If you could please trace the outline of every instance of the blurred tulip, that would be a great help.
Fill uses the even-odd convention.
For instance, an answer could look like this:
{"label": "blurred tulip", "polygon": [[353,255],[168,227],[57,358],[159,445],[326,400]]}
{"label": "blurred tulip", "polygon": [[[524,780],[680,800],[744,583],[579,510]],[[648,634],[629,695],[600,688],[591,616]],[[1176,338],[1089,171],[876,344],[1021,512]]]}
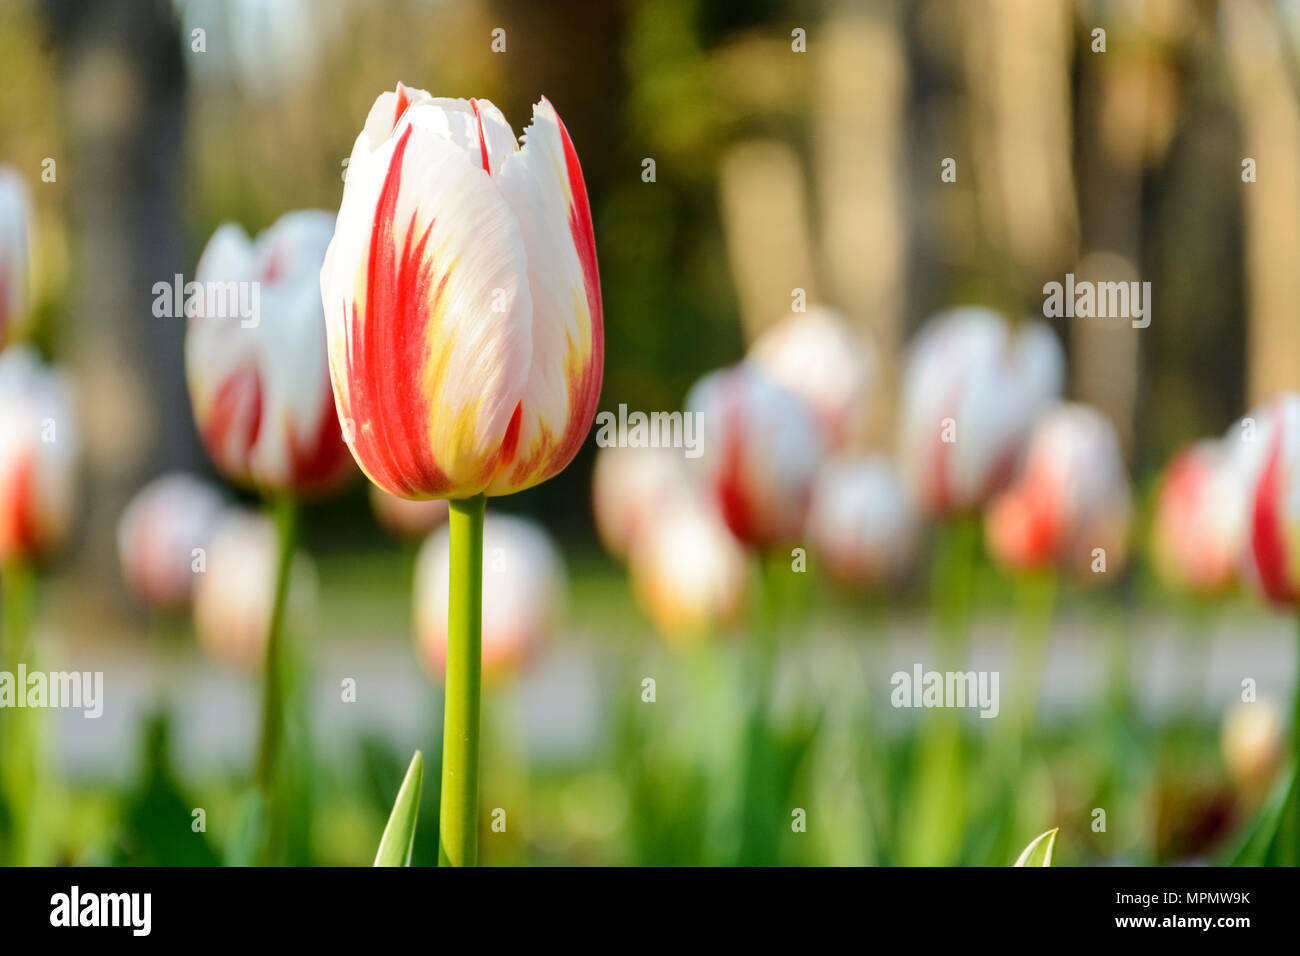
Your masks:
{"label": "blurred tulip", "polygon": [[1127,540],[1131,510],[1131,492],[1116,431],[1110,421],[1096,409],[1080,404],[1063,404],[1044,415],[1034,429],[1028,446],[1024,468],[1014,485],[991,503],[986,516],[986,531],[991,553],[1001,564],[1020,570],[1058,565],[1072,570],[1085,579],[1095,563],[1094,549],[1104,549],[1104,570],[1112,573],[1123,566],[1127,553]]}
{"label": "blurred tulip", "polygon": [[448,502],[444,499],[417,500],[401,498],[391,494],[374,484],[369,484],[369,494],[372,510],[381,526],[395,537],[423,539],[435,528],[447,521],[449,512]]}
{"label": "blurred tulip", "polygon": [[[353,472],[334,409],[328,371],[323,314],[319,291],[319,271],[332,231],[332,216],[322,211],[296,211],[285,215],[252,242],[238,225],[225,224],[214,233],[198,263],[195,276],[205,294],[196,297],[186,339],[186,369],[195,420],[205,446],[216,465],[228,478],[269,492],[320,493],[337,486]],[[247,290],[234,293],[255,307],[251,316],[217,314],[216,299],[222,290]],[[222,301],[233,301],[223,292]]]}
{"label": "blurred tulip", "polygon": [[568,464],[586,437],[595,413],[603,372],[602,308],[591,218],[577,154],[554,108],[544,99],[536,105],[521,148],[504,116],[487,100],[437,99],[401,84],[377,99],[353,148],[336,230],[320,278],[329,334],[330,366],[340,419],[355,423],[352,453],[372,482],[405,498],[496,496],[520,491],[553,477]]}
{"label": "blurred tulip", "polygon": [[184,473],[171,473],[154,479],[134,496],[123,511],[117,526],[118,554],[125,584],[135,597],[147,606],[160,610],[176,610],[188,606],[199,571],[206,567],[206,547],[226,501],[218,490],[195,476]]}
{"label": "blurred tulip", "polygon": [[637,535],[659,518],[667,501],[685,486],[689,478],[682,450],[663,447],[632,448],[611,446],[600,449],[596,456],[592,482],[593,507],[597,531],[606,550],[616,558],[625,559]]}
{"label": "blurred tulip", "polygon": [[72,406],[71,389],[62,374],[43,365],[36,352],[28,346],[15,346],[0,353],[0,562],[44,556],[62,544],[70,528],[75,507],[80,445],[78,427]]}
{"label": "blurred tulip", "polygon": [[805,313],[792,313],[760,336],[751,349],[748,358],[766,372],[772,380],[800,397],[814,413],[822,429],[827,447],[836,450],[850,449],[863,439],[868,420],[870,389],[876,365],[875,355],[869,343],[836,312],[828,308],[816,307]]}
{"label": "blurred tulip", "polygon": [[747,546],[763,548],[795,539],[802,533],[807,514],[812,482],[823,453],[822,439],[813,414],[797,396],[777,384],[750,362],[708,374],[693,387],[686,399],[687,412],[701,414],[703,454],[700,459],[707,485],[732,533]]}
{"label": "blurred tulip", "polygon": [[[483,546],[482,666],[484,678],[491,680],[519,670],[550,639],[563,614],[566,583],[565,564],[547,532],[534,522],[515,516],[488,515],[485,520]],[[441,677],[445,669],[447,641],[449,578],[449,529],[443,528],[435,532],[421,548],[415,571],[414,605],[415,637],[422,659],[431,674]]]}
{"label": "blurred tulip", "polygon": [[14,324],[24,317],[28,305],[30,241],[30,198],[25,182],[18,172],[10,167],[0,166],[0,348],[7,344]]}
{"label": "blurred tulip", "polygon": [[[195,630],[200,646],[216,660],[241,669],[256,670],[263,666],[274,604],[279,543],[275,523],[262,513],[230,508],[221,516],[212,533],[206,554],[206,570],[197,576],[193,597]],[[289,579],[289,602],[299,614],[314,604],[316,596],[315,567],[306,555],[296,554]]]}
{"label": "blurred tulip", "polygon": [[896,582],[906,574],[917,554],[919,542],[919,520],[914,505],[892,462],[880,457],[865,457],[856,459],[827,461],[820,470],[813,488],[807,531],[809,541],[832,577],[841,584],[865,586]]}
{"label": "blurred tulip", "polygon": [[1270,700],[1262,698],[1252,702],[1238,702],[1225,717],[1221,733],[1221,747],[1224,761],[1230,778],[1239,789],[1258,794],[1266,789],[1283,761],[1285,738],[1283,717],[1278,707]]}
{"label": "blurred tulip", "polygon": [[1167,587],[1181,592],[1207,595],[1220,594],[1235,583],[1240,556],[1246,534],[1246,489],[1240,455],[1228,443],[1230,438],[1223,441],[1202,441],[1180,452],[1168,466],[1158,494],[1153,521],[1151,545],[1154,570]]}
{"label": "blurred tulip", "polygon": [[905,474],[917,489],[922,510],[938,517],[980,507],[1010,481],[1035,419],[1062,390],[1065,360],[1055,334],[1043,322],[1029,322],[1014,332],[1000,315],[986,308],[966,307],[942,313],[928,322],[910,345],[904,374],[899,447]]}
{"label": "blurred tulip", "polygon": [[1255,416],[1256,428],[1247,457],[1249,539],[1244,554],[1245,576],[1254,588],[1273,604],[1287,606],[1300,605],[1300,395],[1286,393]]}
{"label": "blurred tulip", "polygon": [[629,564],[635,596],[665,638],[676,643],[687,642],[727,628],[740,621],[745,609],[749,569],[745,552],[710,505],[684,493],[678,496],[633,541]]}

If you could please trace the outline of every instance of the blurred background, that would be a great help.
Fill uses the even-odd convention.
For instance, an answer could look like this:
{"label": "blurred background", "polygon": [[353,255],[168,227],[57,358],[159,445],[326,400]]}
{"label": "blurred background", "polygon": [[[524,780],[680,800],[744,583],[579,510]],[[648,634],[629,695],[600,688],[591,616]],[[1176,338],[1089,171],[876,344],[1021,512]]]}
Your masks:
{"label": "blurred background", "polygon": [[[605,555],[592,517],[593,440],[557,479],[488,506],[540,522],[564,557],[563,616],[538,653],[490,686],[485,696],[483,863],[1007,863],[1037,833],[1059,825],[1058,863],[1212,860],[1233,847],[1265,799],[1284,729],[1276,720],[1229,746],[1224,725],[1248,677],[1285,712],[1295,669],[1294,623],[1242,594],[1208,603],[1172,594],[1155,579],[1142,541],[1161,469],[1186,442],[1220,433],[1259,401],[1300,384],[1300,3],[1253,0],[800,2],[359,0],[7,0],[0,7],[0,159],[26,178],[32,201],[32,295],[24,335],[73,374],[84,441],[84,484],[73,538],[44,570],[36,638],[50,667],[105,672],[104,717],[49,712],[48,860],[63,863],[216,863],[228,858],[237,801],[250,773],[260,712],[258,676],[204,655],[184,621],[147,613],[123,586],[116,537],[122,508],[149,478],[179,468],[217,481],[195,432],[185,383],[183,321],[153,317],[154,283],[191,273],[209,235],[226,220],[257,234],[291,208],[338,209],[346,157],[376,95],[402,81],[442,96],[490,98],[519,131],[542,93],[558,108],[581,158],[592,207],[605,312],[606,360],[601,409],[676,409],[702,374],[737,361],[758,336],[790,312],[794,290],[835,309],[876,348],[863,451],[894,453],[905,345],[930,314],[958,304],[989,305],[1015,322],[1042,314],[1044,284],[1072,273],[1152,282],[1151,327],[1051,320],[1068,360],[1068,397],[1098,407],[1117,429],[1137,500],[1133,559],[1106,589],[1063,590],[1056,604],[1032,755],[1014,789],[1016,826],[980,814],[1006,800],[977,769],[985,721],[968,720],[963,838],[938,857],[908,850],[921,713],[888,707],[888,674],[923,660],[935,635],[931,533],[910,575],[883,591],[836,587],[819,573],[784,577],[763,745],[748,742],[737,704],[747,693],[746,622],[690,651],[662,639],[619,562]],[[303,513],[304,548],[314,559],[314,595],[295,619],[307,678],[298,739],[303,783],[291,863],[368,864],[413,747],[437,764],[441,695],[413,643],[412,587],[417,545],[384,532],[361,480]],[[1019,606],[1015,585],[981,553],[973,569],[970,666],[1000,667]],[[415,863],[436,858],[437,775],[427,781]],[[506,808],[506,831],[488,831],[493,808]],[[806,832],[790,827],[793,809],[807,811]]]}

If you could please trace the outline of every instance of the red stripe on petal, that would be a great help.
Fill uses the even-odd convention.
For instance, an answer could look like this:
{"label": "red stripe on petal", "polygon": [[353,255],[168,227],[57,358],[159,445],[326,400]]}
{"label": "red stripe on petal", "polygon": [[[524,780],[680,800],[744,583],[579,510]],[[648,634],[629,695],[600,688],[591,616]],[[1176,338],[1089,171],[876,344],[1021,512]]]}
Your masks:
{"label": "red stripe on petal", "polygon": [[491,174],[489,155],[486,142],[481,114],[475,99],[471,98],[469,102],[475,115],[477,127],[477,132],[480,148],[482,166],[485,172]]}
{"label": "red stripe on petal", "polygon": [[1275,428],[1267,458],[1255,495],[1252,529],[1252,547],[1262,589],[1269,600],[1279,604],[1295,604],[1297,596],[1287,576],[1287,553],[1283,535],[1280,508],[1282,469],[1282,448],[1284,424],[1280,419]]}
{"label": "red stripe on petal", "polygon": [[407,125],[397,141],[375,213],[368,253],[364,317],[353,307],[352,336],[349,346],[349,408],[355,424],[354,451],[370,477],[384,489],[403,497],[435,497],[448,490],[449,481],[432,456],[429,441],[430,403],[422,385],[428,356],[428,327],[442,300],[448,275],[444,274],[434,287],[432,263],[424,257],[433,222],[416,238],[417,222],[413,212],[400,251],[397,246],[395,219],[403,159],[412,129]]}
{"label": "red stripe on petal", "polygon": [[210,455],[222,470],[239,481],[248,479],[249,460],[260,434],[263,411],[262,383],[256,365],[248,364],[240,368],[221,384],[214,398],[210,412],[200,429],[203,442]]}
{"label": "red stripe on petal", "polygon": [[403,84],[399,82],[396,89],[396,104],[394,113],[393,126],[395,127],[411,104],[407,93],[407,89]]}

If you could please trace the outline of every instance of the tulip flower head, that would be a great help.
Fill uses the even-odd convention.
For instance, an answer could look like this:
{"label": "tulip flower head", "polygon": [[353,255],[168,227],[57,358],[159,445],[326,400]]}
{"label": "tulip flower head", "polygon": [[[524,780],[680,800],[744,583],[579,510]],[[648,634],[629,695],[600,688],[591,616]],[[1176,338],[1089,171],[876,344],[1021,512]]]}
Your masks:
{"label": "tulip flower head", "polygon": [[814,485],[807,529],[808,540],[834,580],[843,585],[866,586],[898,582],[909,569],[919,547],[919,519],[916,509],[894,465],[882,457],[867,457],[856,459],[834,459],[822,465]]}
{"label": "tulip flower head", "polygon": [[80,448],[78,425],[73,412],[71,389],[62,375],[44,366],[35,351],[28,346],[14,346],[0,353],[0,562],[41,557],[56,549],[68,535],[75,507]]}
{"label": "tulip flower head", "polygon": [[1152,553],[1154,569],[1165,585],[1180,592],[1204,595],[1219,594],[1234,585],[1247,529],[1247,498],[1242,456],[1230,444],[1232,437],[1219,441],[1202,441],[1180,452],[1171,462],[1162,481],[1155,508],[1152,530]]}
{"label": "tulip flower head", "polygon": [[768,373],[772,380],[802,398],[819,421],[828,448],[839,452],[852,447],[864,437],[868,419],[870,390],[877,360],[872,347],[839,314],[829,308],[818,307],[802,313],[792,313],[762,334],[750,349],[749,359]]}
{"label": "tulip flower head", "polygon": [[[493,680],[515,672],[534,657],[554,632],[563,614],[566,578],[563,560],[547,532],[537,524],[521,517],[490,515],[485,518],[483,545],[482,667],[485,680]],[[449,533],[445,526],[429,537],[418,555],[415,575],[414,612],[417,648],[430,673],[440,678],[445,672],[447,641],[449,581]]]}
{"label": "tulip flower head", "polygon": [[762,549],[798,538],[803,530],[814,476],[824,450],[820,429],[812,412],[796,395],[771,381],[768,375],[750,362],[708,374],[693,387],[685,402],[688,412],[701,415],[703,453],[700,459],[704,480],[728,527],[743,544]]}
{"label": "tulip flower head", "polygon": [[611,446],[600,449],[596,456],[592,484],[593,506],[597,531],[606,550],[616,558],[625,559],[632,543],[639,533],[659,519],[667,502],[691,480],[681,450],[664,447],[635,448]]}
{"label": "tulip flower head", "polygon": [[1057,565],[1074,571],[1083,580],[1090,580],[1090,573],[1113,572],[1121,568],[1126,557],[1131,505],[1131,492],[1116,431],[1108,419],[1094,408],[1079,404],[1061,404],[1043,417],[1032,433],[1023,470],[1013,486],[990,503],[986,518],[986,533],[992,555],[1002,564],[1018,571]]}
{"label": "tulip flower head", "polygon": [[[212,533],[207,550],[206,572],[198,575],[193,598],[195,632],[200,646],[216,660],[242,670],[254,671],[263,665],[274,603],[279,542],[274,522],[262,513],[233,508],[224,511]],[[296,554],[292,563],[288,599],[295,618],[301,618],[315,602],[317,589],[314,565],[306,555]]]}
{"label": "tulip flower head", "polygon": [[13,325],[22,319],[27,309],[29,277],[30,211],[31,205],[27,188],[21,176],[13,168],[0,166],[0,349],[8,342]]}
{"label": "tulip flower head", "polygon": [[1000,315],[988,309],[970,307],[953,310],[933,318],[915,338],[909,350],[904,374],[899,445],[905,474],[917,489],[922,510],[932,516],[944,516],[981,506],[1011,480],[1036,417],[1061,393],[1065,361],[1054,333],[1043,322],[1030,322],[1014,333]]}
{"label": "tulip flower head", "polygon": [[667,505],[659,516],[633,539],[629,567],[635,595],[662,635],[672,643],[687,644],[731,627],[742,619],[747,599],[749,567],[745,550],[730,532],[711,502],[699,500],[694,494],[682,493]]}
{"label": "tulip flower head", "polygon": [[452,498],[510,494],[541,483],[565,468],[582,443],[594,418],[603,372],[603,317],[591,217],[578,158],[564,125],[547,99],[537,103],[521,144],[500,111],[488,101],[443,99],[400,85],[377,99],[353,148],[337,225],[320,277],[329,337],[330,366],[339,418],[350,425],[350,447],[359,465],[375,484],[402,498]]}
{"label": "tulip flower head", "polygon": [[423,539],[435,528],[447,521],[449,513],[449,505],[446,499],[417,500],[401,498],[387,492],[378,486],[371,484],[369,494],[372,511],[383,528],[397,538]]}
{"label": "tulip flower head", "polygon": [[[213,235],[199,261],[195,276],[203,294],[194,301],[186,338],[186,369],[196,426],[212,459],[226,478],[270,492],[321,493],[340,485],[353,471],[334,410],[327,363],[324,322],[319,291],[319,271],[333,228],[332,216],[319,210],[287,213],[253,242],[237,225],[224,224]],[[234,303],[256,307],[251,314],[240,314]]]}
{"label": "tulip flower head", "polygon": [[148,607],[160,610],[176,610],[188,606],[199,574],[206,571],[206,547],[226,504],[221,493],[208,483],[192,475],[178,472],[157,477],[133,497],[119,519],[117,530],[118,554],[125,584],[135,597]]}
{"label": "tulip flower head", "polygon": [[1239,789],[1249,792],[1263,792],[1271,782],[1284,757],[1285,725],[1279,707],[1266,697],[1255,701],[1237,703],[1224,718],[1221,733],[1221,750],[1230,779]]}
{"label": "tulip flower head", "polygon": [[1252,452],[1248,452],[1248,520],[1249,536],[1244,556],[1245,576],[1256,590],[1274,605],[1293,607],[1300,603],[1300,395],[1286,394],[1275,401],[1258,417]]}

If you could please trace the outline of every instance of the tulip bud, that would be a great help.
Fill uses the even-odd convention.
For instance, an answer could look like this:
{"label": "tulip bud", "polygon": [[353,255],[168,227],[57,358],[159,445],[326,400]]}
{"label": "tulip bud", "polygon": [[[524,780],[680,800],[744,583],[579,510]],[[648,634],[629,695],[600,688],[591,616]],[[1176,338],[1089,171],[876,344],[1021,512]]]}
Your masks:
{"label": "tulip bud", "polygon": [[198,574],[206,570],[206,549],[225,502],[220,492],[209,484],[189,474],[171,473],[153,480],[132,498],[119,519],[117,530],[118,554],[125,584],[135,597],[148,607],[160,610],[175,610],[188,606]]}
{"label": "tulip bud", "polygon": [[1281,606],[1300,605],[1300,440],[1300,395],[1286,394],[1270,404],[1266,411],[1256,417],[1257,426],[1253,446],[1247,453],[1249,538],[1244,556],[1245,576],[1254,588],[1272,603]]}
{"label": "tulip bud", "polygon": [[0,166],[0,349],[8,342],[14,325],[24,318],[28,306],[30,223],[30,201],[27,188],[21,176],[13,168]]}
{"label": "tulip bud", "polygon": [[[484,680],[492,680],[514,672],[531,659],[551,637],[563,614],[566,574],[562,558],[546,531],[534,522],[519,517],[488,514],[484,524],[481,651]],[[441,679],[445,671],[447,638],[449,578],[449,528],[443,527],[430,536],[420,550],[415,571],[414,604],[415,637],[420,656],[431,674]]]}
{"label": "tulip bud", "polygon": [[938,517],[980,507],[1011,480],[1034,420],[1062,390],[1065,362],[1055,335],[1043,322],[1030,322],[1013,333],[1000,315],[988,309],[969,307],[943,313],[926,324],[909,348],[903,382],[900,453],[905,475],[916,488],[923,511]]}
{"label": "tulip bud", "polygon": [[449,505],[446,499],[431,499],[419,500],[400,498],[385,491],[377,485],[371,484],[369,494],[372,510],[380,525],[389,533],[399,538],[423,539],[435,528],[447,521],[449,513]]}
{"label": "tulip bud", "polygon": [[994,558],[1010,568],[1021,570],[1059,565],[1072,570],[1086,581],[1091,571],[1099,570],[1097,549],[1101,549],[1106,573],[1117,571],[1125,564],[1131,507],[1131,493],[1116,431],[1110,421],[1093,408],[1079,404],[1062,404],[1045,415],[1035,427],[1028,446],[1024,468],[1014,485],[991,503],[986,516],[987,539]]}
{"label": "tulip bud", "polygon": [[635,596],[665,638],[674,643],[687,643],[733,626],[742,618],[747,598],[748,566],[745,552],[710,505],[684,493],[678,496],[633,540],[629,565]]}
{"label": "tulip bud", "polygon": [[1221,734],[1221,749],[1229,777],[1238,788],[1250,792],[1259,793],[1266,789],[1273,778],[1283,759],[1284,724],[1279,708],[1269,700],[1261,698],[1253,702],[1236,704],[1224,719]]}
{"label": "tulip bud", "polygon": [[45,367],[34,350],[27,346],[14,346],[0,353],[0,562],[44,556],[62,544],[71,526],[75,504],[80,446],[78,428],[72,407],[71,389],[62,374]]}
{"label": "tulip bud", "polygon": [[268,491],[316,494],[335,488],[352,473],[329,383],[322,304],[319,293],[319,269],[333,228],[330,214],[318,210],[287,213],[253,242],[233,223],[221,226],[209,242],[195,270],[200,292],[189,320],[186,342],[186,369],[195,420],[203,442],[215,464],[229,479]]}
{"label": "tulip bud", "polygon": [[1202,441],[1180,452],[1169,465],[1160,486],[1154,513],[1151,544],[1154,570],[1167,587],[1183,592],[1206,595],[1219,594],[1233,585],[1246,535],[1246,490],[1241,464],[1242,456],[1225,441]]}
{"label": "tulip bud", "polygon": [[821,467],[814,485],[807,529],[808,540],[834,580],[842,584],[862,586],[895,583],[906,574],[919,550],[919,522],[915,507],[892,462],[877,456],[857,459],[829,461]]}
{"label": "tulip bud", "polygon": [[[264,514],[233,508],[223,514],[210,538],[205,572],[199,575],[193,597],[195,629],[199,645],[216,660],[240,669],[256,670],[264,660],[274,602],[279,544],[275,523]],[[292,563],[288,595],[291,619],[301,620],[316,602],[317,586],[314,566],[306,555],[296,554]]]}
{"label": "tulip bud", "polygon": [[728,527],[742,543],[760,549],[798,538],[804,527],[813,477],[824,452],[820,432],[811,411],[794,394],[775,384],[751,362],[709,374],[693,387],[686,400],[687,413],[698,413],[702,420],[702,464],[705,481]]}
{"label": "tulip bud", "polygon": [[834,310],[818,306],[804,313],[792,313],[761,335],[751,348],[748,358],[766,372],[773,381],[791,391],[805,402],[817,418],[827,447],[839,451],[854,447],[864,438],[868,420],[870,389],[876,365],[875,353],[869,344]]}
{"label": "tulip bud", "polygon": [[376,100],[351,155],[337,226],[320,278],[329,336],[330,368],[339,416],[356,424],[351,449],[362,470],[380,487],[403,498],[427,498],[509,494],[535,485],[562,471],[580,447],[594,418],[603,370],[603,318],[591,217],[577,154],[557,113],[545,98],[536,105],[521,147],[501,113],[487,100],[437,99],[401,84]]}
{"label": "tulip bud", "polygon": [[605,447],[597,453],[592,482],[593,507],[597,531],[607,551],[616,558],[625,559],[633,540],[642,530],[658,519],[666,502],[690,480],[681,450],[663,447],[655,448]]}

